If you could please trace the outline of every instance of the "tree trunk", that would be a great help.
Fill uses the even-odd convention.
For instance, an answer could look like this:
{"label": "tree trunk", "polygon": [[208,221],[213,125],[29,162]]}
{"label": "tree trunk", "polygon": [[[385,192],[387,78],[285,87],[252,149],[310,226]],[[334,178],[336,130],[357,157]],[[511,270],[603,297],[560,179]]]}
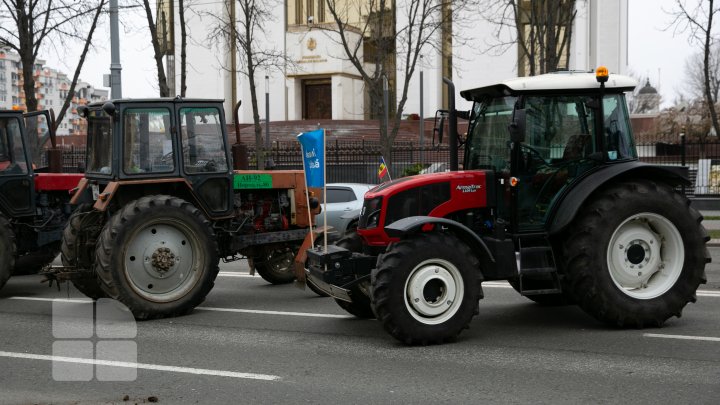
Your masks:
{"label": "tree trunk", "polygon": [[[705,33],[704,56],[704,62],[703,66],[704,74],[705,98],[709,111],[712,125],[715,131],[716,136],[720,136],[720,124],[718,120],[717,112],[715,108],[713,96],[710,83],[710,56],[712,41],[712,31],[713,17],[715,12],[714,8],[714,0],[709,0],[708,11],[708,21]],[[704,144],[707,134],[702,134],[702,143]]]}
{"label": "tree trunk", "polygon": [[179,5],[179,13],[181,36],[181,50],[180,59],[181,77],[180,96],[184,98],[186,95],[187,84],[186,83],[187,76],[186,65],[186,58],[187,38],[185,17],[184,10],[184,0],[179,0],[178,7]]}
{"label": "tree trunk", "polygon": [[156,64],[160,97],[169,97],[169,88],[167,82],[167,78],[165,74],[162,58],[163,56],[159,44],[155,22],[153,20],[151,7],[148,0],[143,0],[144,5],[152,42],[154,53],[154,57]]}

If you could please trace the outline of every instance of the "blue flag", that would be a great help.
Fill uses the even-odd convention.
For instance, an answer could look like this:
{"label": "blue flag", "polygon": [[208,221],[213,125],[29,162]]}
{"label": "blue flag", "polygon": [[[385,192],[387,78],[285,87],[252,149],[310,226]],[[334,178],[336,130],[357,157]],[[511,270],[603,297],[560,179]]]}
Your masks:
{"label": "blue flag", "polygon": [[297,136],[298,140],[301,144],[302,148],[304,169],[308,187],[323,187],[325,182],[324,169],[324,129],[319,129],[314,131],[303,133]]}

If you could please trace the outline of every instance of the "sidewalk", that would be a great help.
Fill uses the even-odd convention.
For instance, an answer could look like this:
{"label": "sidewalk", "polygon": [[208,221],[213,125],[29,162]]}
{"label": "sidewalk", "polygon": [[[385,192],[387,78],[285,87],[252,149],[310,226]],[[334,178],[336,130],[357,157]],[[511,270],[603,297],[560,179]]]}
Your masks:
{"label": "sidewalk", "polygon": [[[702,224],[708,231],[713,230],[720,230],[720,220],[703,220]],[[716,211],[702,210],[701,213],[704,217],[720,217],[720,211]],[[720,247],[720,239],[711,239],[707,244],[708,247]]]}

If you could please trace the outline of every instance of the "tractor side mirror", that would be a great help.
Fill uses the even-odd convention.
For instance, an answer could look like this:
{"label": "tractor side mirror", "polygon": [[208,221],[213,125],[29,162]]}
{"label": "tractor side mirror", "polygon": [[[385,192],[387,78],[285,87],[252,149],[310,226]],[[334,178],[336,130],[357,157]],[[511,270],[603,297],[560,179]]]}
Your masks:
{"label": "tractor side mirror", "polygon": [[508,127],[510,134],[510,138],[512,142],[525,142],[526,126],[526,109],[515,109],[513,116],[513,120]]}
{"label": "tractor side mirror", "polygon": [[[448,114],[448,110],[436,110],[435,121],[433,131],[433,147],[441,145],[443,140],[444,134],[445,121]],[[436,135],[438,140],[435,144]]]}
{"label": "tractor side mirror", "polygon": [[116,108],[113,102],[109,101],[105,103],[104,103],[102,107],[102,110],[108,115],[114,118]]}

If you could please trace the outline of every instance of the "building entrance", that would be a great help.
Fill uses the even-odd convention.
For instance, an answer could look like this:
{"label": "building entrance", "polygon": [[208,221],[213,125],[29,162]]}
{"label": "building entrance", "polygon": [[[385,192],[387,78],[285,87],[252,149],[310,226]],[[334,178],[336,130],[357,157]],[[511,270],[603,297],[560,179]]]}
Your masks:
{"label": "building entrance", "polygon": [[332,119],[332,93],[330,80],[306,80],[303,84],[303,119]]}

